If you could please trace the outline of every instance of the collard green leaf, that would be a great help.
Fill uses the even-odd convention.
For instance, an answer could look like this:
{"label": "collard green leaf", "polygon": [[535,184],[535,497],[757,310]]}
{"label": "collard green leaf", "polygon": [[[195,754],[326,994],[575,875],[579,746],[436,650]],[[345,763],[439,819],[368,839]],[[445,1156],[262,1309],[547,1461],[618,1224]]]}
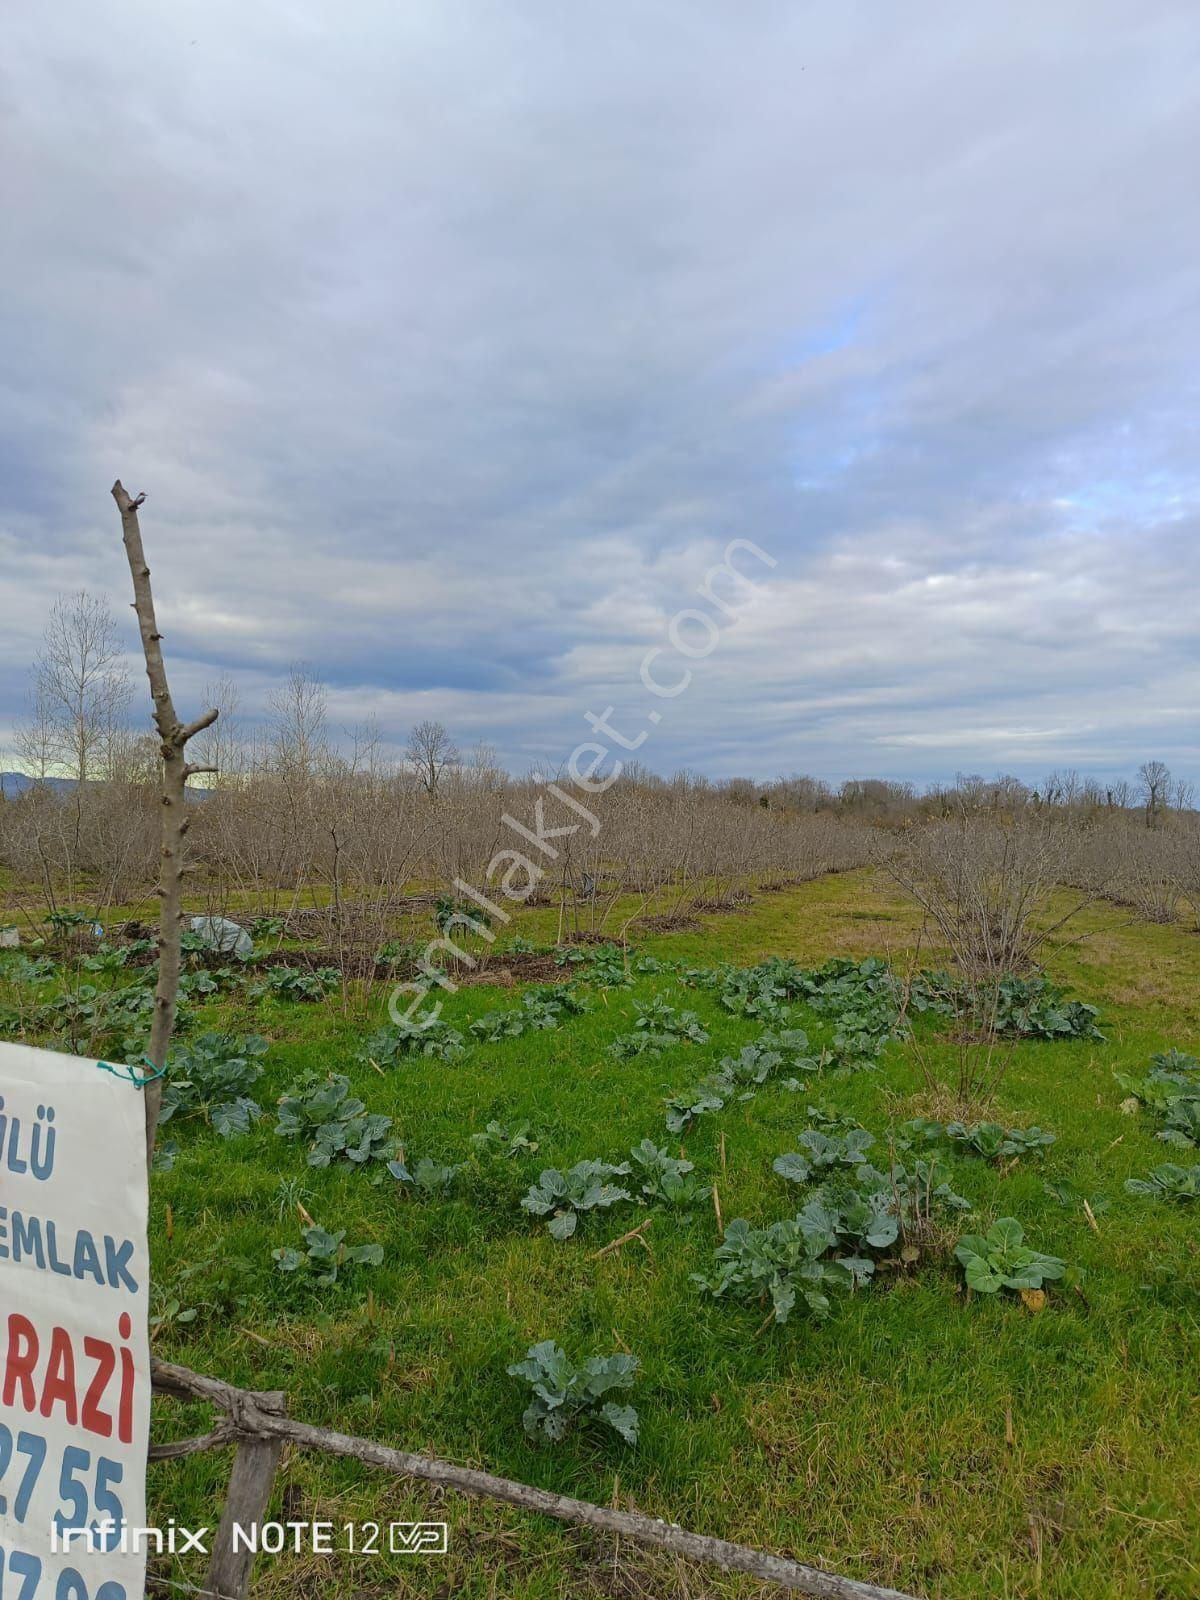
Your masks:
{"label": "collard green leaf", "polygon": [[573,1210],[556,1212],[548,1225],[548,1230],[552,1237],[559,1241],[564,1241],[573,1236],[576,1231],[578,1220],[577,1213]]}

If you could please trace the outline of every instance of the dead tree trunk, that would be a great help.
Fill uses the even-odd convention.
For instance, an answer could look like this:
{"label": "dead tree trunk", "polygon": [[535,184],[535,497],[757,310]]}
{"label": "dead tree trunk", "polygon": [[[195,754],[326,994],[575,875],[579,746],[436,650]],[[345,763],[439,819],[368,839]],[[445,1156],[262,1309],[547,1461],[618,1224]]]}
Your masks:
{"label": "dead tree trunk", "polygon": [[[137,512],[145,496],[130,497],[118,479],[111,490],[121,515],[123,540],[133,581],[134,600],[162,757],[162,808],[160,881],[156,891],[160,898],[158,975],[148,1057],[160,1073],[165,1066],[176,1013],[181,960],[182,886],[184,840],[189,824],[186,809],[186,782],[195,773],[213,769],[189,765],[184,751],[190,738],[215,722],[218,712],[211,709],[190,724],[181,724],[174,707],[165,670],[148,569],[144,553]],[[144,1088],[147,1162],[151,1161],[162,1098],[161,1077],[147,1082]]]}

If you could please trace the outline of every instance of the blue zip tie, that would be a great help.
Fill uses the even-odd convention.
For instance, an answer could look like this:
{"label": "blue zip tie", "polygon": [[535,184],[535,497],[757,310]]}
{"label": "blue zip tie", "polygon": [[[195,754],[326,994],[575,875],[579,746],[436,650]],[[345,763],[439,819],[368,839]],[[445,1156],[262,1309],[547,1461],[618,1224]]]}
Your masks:
{"label": "blue zip tie", "polygon": [[146,1076],[136,1076],[133,1066],[126,1064],[119,1067],[100,1060],[95,1063],[98,1068],[141,1089],[150,1083],[164,1076],[167,1068],[155,1068],[154,1064],[146,1054],[140,1058],[151,1070]]}

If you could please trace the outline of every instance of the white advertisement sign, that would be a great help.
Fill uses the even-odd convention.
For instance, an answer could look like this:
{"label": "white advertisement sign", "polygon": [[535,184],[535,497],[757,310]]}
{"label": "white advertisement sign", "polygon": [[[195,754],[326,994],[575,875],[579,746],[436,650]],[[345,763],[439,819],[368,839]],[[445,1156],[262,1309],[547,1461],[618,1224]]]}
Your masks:
{"label": "white advertisement sign", "polygon": [[146,1524],[145,1483],[151,1397],[148,1334],[147,1176],[142,1092],[93,1061],[0,1042],[0,1595],[3,1600],[140,1600],[145,1588],[145,1539],[133,1537]]}

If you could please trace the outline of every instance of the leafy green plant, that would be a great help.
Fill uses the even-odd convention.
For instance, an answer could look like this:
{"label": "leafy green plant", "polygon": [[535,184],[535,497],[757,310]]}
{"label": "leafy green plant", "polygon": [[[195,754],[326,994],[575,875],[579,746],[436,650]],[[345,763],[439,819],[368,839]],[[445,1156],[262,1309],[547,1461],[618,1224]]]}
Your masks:
{"label": "leafy green plant", "polygon": [[723,1057],[718,1070],[739,1089],[751,1090],[784,1071],[811,1073],[820,1070],[820,1058],[810,1055],[807,1035],[800,1028],[780,1031],[765,1031],[758,1039],[743,1047],[735,1057]]}
{"label": "leafy green plant", "polygon": [[117,946],[101,945],[94,953],[84,956],[79,963],[80,969],[94,974],[106,976],[115,976],[124,971],[134,952],[132,946]]}
{"label": "leafy green plant", "polygon": [[839,1242],[831,1217],[807,1208],[794,1217],[777,1221],[764,1228],[754,1228],[744,1219],[731,1220],[715,1253],[715,1274],[710,1278],[694,1273],[691,1278],[704,1293],[740,1301],[770,1301],[776,1323],[785,1323],[799,1303],[815,1318],[822,1321],[832,1313],[827,1289],[853,1289],[857,1274],[843,1262],[824,1258]]}
{"label": "leafy green plant", "polygon": [[291,1247],[275,1249],[272,1254],[279,1272],[304,1275],[319,1287],[333,1286],[344,1268],[381,1265],[384,1257],[383,1247],[377,1243],[349,1246],[345,1244],[345,1230],[330,1232],[314,1224],[302,1230],[306,1249],[302,1252]]}
{"label": "leafy green plant", "polygon": [[383,942],[376,951],[374,956],[375,964],[389,969],[392,973],[408,973],[416,970],[421,958],[424,947],[417,942],[399,939],[390,939]]}
{"label": "leafy green plant", "polygon": [[1180,1148],[1195,1148],[1200,1146],[1200,1095],[1195,1098],[1181,1097],[1171,1102],[1167,1109],[1165,1127],[1156,1133],[1156,1139]]}
{"label": "leafy green plant", "polygon": [[222,1137],[229,1138],[245,1133],[264,1113],[248,1092],[261,1077],[263,1068],[257,1062],[268,1050],[267,1040],[259,1035],[240,1036],[209,1032],[176,1047],[169,1061],[160,1114],[160,1125],[175,1117],[202,1116]]}
{"label": "leafy green plant", "polygon": [[807,1104],[806,1111],[810,1126],[817,1127],[828,1133],[845,1133],[863,1126],[854,1116],[841,1112],[828,1101]]}
{"label": "leafy green plant", "polygon": [[986,1235],[968,1234],[960,1238],[954,1254],[964,1268],[966,1285],[980,1293],[997,1293],[1002,1287],[1016,1291],[1041,1289],[1044,1283],[1063,1278],[1067,1270],[1066,1264],[1058,1258],[1036,1252],[1024,1244],[1024,1230],[1016,1218],[1004,1217],[993,1223]]}
{"label": "leafy green plant", "polygon": [[1085,1199],[1094,1217],[1098,1217],[1110,1210],[1110,1202],[1104,1194],[1095,1193],[1085,1196],[1067,1179],[1043,1179],[1042,1189],[1047,1196],[1065,1209],[1077,1209]]}
{"label": "leafy green plant", "polygon": [[614,1165],[597,1160],[583,1160],[564,1173],[556,1169],[545,1169],[520,1202],[523,1209],[536,1217],[552,1214],[546,1228],[557,1241],[569,1238],[576,1232],[579,1214],[631,1201],[633,1197],[627,1189],[611,1182],[613,1178],[628,1176],[631,1170],[629,1163]]}
{"label": "leafy green plant", "polygon": [[247,1281],[256,1271],[255,1263],[244,1257],[227,1255],[224,1251],[217,1250],[194,1262],[182,1265],[165,1281],[151,1280],[150,1330],[153,1336],[242,1311],[248,1304]]}
{"label": "leafy green plant", "polygon": [[1104,1040],[1098,1025],[1098,1007],[1065,998],[1065,991],[1041,975],[1026,977],[1009,975],[1002,978],[993,990],[983,989],[971,996],[972,1010],[989,1023],[998,1034],[1023,1038]]}
{"label": "leafy green plant", "polygon": [[[116,1054],[127,1060],[137,1060],[144,1051],[155,1003],[154,988],[143,973],[132,982],[119,988],[101,988],[93,984],[81,984],[51,997],[26,1015],[25,1024],[67,1044],[72,1053],[84,1052],[98,1056]],[[177,1030],[182,1033],[192,1022],[191,1010],[181,1001],[176,1017]]]}
{"label": "leafy green plant", "polygon": [[673,1133],[683,1133],[696,1118],[707,1113],[721,1110],[735,1091],[734,1086],[730,1080],[714,1073],[687,1090],[665,1098],[667,1131]]}
{"label": "leafy green plant", "polygon": [[264,915],[252,918],[248,930],[253,941],[257,943],[282,937],[284,930],[284,920],[280,916]]}
{"label": "leafy green plant", "polygon": [[[949,1167],[935,1158],[917,1158],[907,1163],[892,1159],[885,1173],[865,1162],[851,1169],[851,1163],[844,1160],[813,1167],[812,1182],[819,1182],[815,1197],[833,1212],[850,1219],[873,1213],[888,1213],[896,1219],[899,1234],[908,1242],[923,1237],[938,1214],[947,1210],[968,1210],[971,1203],[951,1188]],[[858,1233],[858,1221],[838,1223],[838,1230],[852,1237]]]}
{"label": "leafy green plant", "polygon": [[432,916],[438,932],[446,938],[459,931],[469,934],[481,929],[490,929],[492,918],[490,913],[475,902],[464,900],[445,894],[437,898]]}
{"label": "leafy green plant", "polygon": [[[781,1031],[767,1031],[733,1057],[723,1057],[716,1072],[708,1075],[690,1089],[665,1099],[667,1132],[682,1133],[696,1117],[722,1108],[734,1100],[750,1100],[760,1085],[784,1071],[816,1072],[822,1062],[808,1054],[809,1047],[807,1035],[800,1028]],[[788,1087],[799,1087],[798,1081],[790,1080]]]}
{"label": "leafy green plant", "polygon": [[501,1010],[486,1012],[469,1024],[469,1031],[472,1036],[483,1041],[494,1043],[501,1039],[519,1037],[526,1031],[527,1023],[525,1016],[518,1010],[500,1011]]}
{"label": "leafy green plant", "polygon": [[280,1101],[276,1135],[303,1140],[309,1144],[308,1165],[325,1168],[337,1159],[356,1165],[389,1158],[392,1142],[389,1137],[392,1124],[391,1117],[368,1113],[362,1101],[349,1095],[349,1079],[343,1075],[330,1075],[324,1078],[311,1071],[295,1082]]}
{"label": "leafy green plant", "polygon": [[461,1165],[442,1165],[427,1157],[422,1157],[410,1168],[403,1159],[389,1160],[387,1170],[399,1183],[423,1195],[446,1194],[452,1186],[455,1178],[461,1169]]}
{"label": "leafy green plant", "polygon": [[538,1141],[530,1138],[531,1125],[527,1120],[510,1129],[505,1127],[499,1121],[490,1121],[484,1130],[470,1135],[470,1143],[477,1152],[508,1158],[537,1152]]}
{"label": "leafy green plant", "polygon": [[585,981],[597,987],[626,987],[631,984],[632,978],[628,968],[625,948],[614,944],[607,944],[596,947],[585,960],[583,976]]}
{"label": "leafy green plant", "polygon": [[915,1144],[936,1142],[945,1139],[986,1160],[994,1162],[1008,1158],[1041,1154],[1050,1145],[1056,1142],[1056,1135],[1034,1126],[1027,1129],[1005,1128],[997,1123],[986,1121],[968,1125],[960,1121],[944,1124],[925,1118],[916,1118],[901,1125],[897,1132],[897,1143],[903,1149]]}
{"label": "leafy green plant", "polygon": [[554,1031],[562,1025],[563,1013],[561,1009],[535,996],[525,995],[522,1004],[522,1020],[525,1027],[532,1031]]}
{"label": "leafy green plant", "polygon": [[882,1179],[883,1175],[868,1162],[867,1152],[875,1143],[874,1135],[863,1127],[849,1129],[845,1134],[832,1134],[816,1129],[805,1130],[797,1138],[798,1151],[785,1153],[774,1160],[772,1170],[792,1182],[808,1183],[814,1174],[841,1167],[853,1168],[861,1180]]}
{"label": "leafy green plant", "polygon": [[661,959],[651,954],[644,954],[637,957],[633,963],[634,970],[640,975],[659,975],[673,970],[673,963]]}
{"label": "leafy green plant", "polygon": [[468,1048],[463,1035],[439,1017],[423,1026],[402,1017],[399,1022],[382,1028],[367,1039],[362,1054],[363,1061],[382,1068],[393,1066],[403,1057],[427,1057],[449,1062],[459,1061],[467,1055]]}
{"label": "leafy green plant", "polygon": [[681,1206],[691,1204],[707,1196],[708,1190],[704,1182],[694,1175],[694,1164],[686,1159],[673,1157],[664,1149],[658,1147],[649,1139],[643,1139],[630,1153],[630,1164],[642,1178],[641,1195],[647,1199]]}
{"label": "leafy green plant", "polygon": [[964,1210],[969,1203],[949,1188],[947,1169],[935,1162],[915,1162],[911,1169],[893,1161],[886,1176],[861,1159],[873,1140],[864,1128],[851,1128],[829,1140],[815,1129],[807,1170],[825,1181],[794,1217],[757,1230],[741,1218],[729,1225],[717,1254],[717,1274],[710,1279],[697,1274],[694,1281],[711,1294],[728,1294],[735,1299],[770,1299],[775,1322],[785,1322],[798,1303],[819,1320],[829,1315],[829,1288],[853,1288],[871,1283],[878,1267],[911,1267],[921,1254],[917,1246],[939,1210]]}
{"label": "leafy green plant", "polygon": [[221,983],[216,973],[205,970],[198,970],[193,972],[182,972],[179,981],[179,993],[189,999],[203,999],[209,995],[219,992]]}
{"label": "leafy green plant", "polygon": [[20,951],[4,951],[0,956],[4,978],[11,982],[32,985],[41,984],[53,978],[59,969],[54,957],[43,955],[32,957]]}
{"label": "leafy green plant", "polygon": [[[585,950],[575,945],[557,946],[553,947],[553,960],[556,967],[562,967],[570,965],[583,966],[589,962],[589,956]],[[622,962],[622,973],[624,967]]]}
{"label": "leafy green plant", "polygon": [[674,969],[677,980],[683,988],[714,989],[719,987],[726,973],[734,969],[729,967],[713,968],[692,965],[685,963],[676,963]]}
{"label": "leafy green plant", "polygon": [[965,1211],[970,1209],[970,1201],[952,1188],[950,1169],[938,1159],[917,1158],[908,1163],[893,1160],[885,1177],[883,1191],[900,1217],[902,1233],[906,1236],[921,1234],[937,1213],[945,1210]]}
{"label": "leafy green plant", "polygon": [[564,1438],[582,1420],[593,1418],[604,1422],[629,1444],[638,1443],[639,1415],[632,1406],[616,1404],[606,1396],[631,1388],[640,1362],[630,1354],[593,1355],[580,1364],[574,1363],[554,1340],[547,1340],[530,1347],[524,1360],[508,1366],[508,1375],[525,1380],[534,1392],[522,1418],[528,1436],[556,1442]]}
{"label": "leafy green plant", "polygon": [[790,988],[780,969],[788,969],[792,964],[769,962],[756,967],[725,969],[718,993],[718,1001],[723,1008],[740,1016],[770,1022],[781,1021],[786,1017]]}
{"label": "leafy green plant", "polygon": [[1066,998],[1066,992],[1041,974],[1004,976],[997,980],[972,985],[942,972],[922,972],[908,985],[907,1006],[912,1013],[930,1012],[957,1017],[969,1032],[984,1037],[1102,1040],[1096,1006]]}
{"label": "leafy green plant", "polygon": [[1125,1189],[1132,1194],[1182,1202],[1200,1199],[1200,1164],[1189,1167],[1185,1167],[1172,1163],[1164,1163],[1151,1171],[1146,1180],[1131,1178],[1125,1181]]}
{"label": "leafy green plant", "polygon": [[888,1041],[908,1032],[904,1016],[904,989],[884,961],[873,957],[857,963],[847,958],[835,958],[818,968],[796,974],[795,990],[816,1012],[833,1017],[835,1025],[832,1046],[838,1076],[876,1067]]}
{"label": "leafy green plant", "polygon": [[575,982],[565,984],[549,984],[533,986],[526,990],[522,1001],[526,1008],[543,1007],[552,1008],[563,1017],[583,1015],[591,1010],[591,1003]]}
{"label": "leafy green plant", "polygon": [[706,1043],[709,1037],[696,1013],[689,1010],[679,1012],[661,997],[656,997],[646,1003],[634,1005],[635,1018],[632,1032],[618,1036],[610,1045],[610,1051],[619,1058],[627,1059],[648,1054],[657,1056],[683,1042]]}
{"label": "leafy green plant", "polygon": [[1123,1109],[1136,1110],[1140,1104],[1164,1118],[1164,1125],[1156,1134],[1157,1138],[1175,1147],[1187,1149],[1200,1145],[1200,1062],[1193,1056],[1174,1049],[1152,1056],[1150,1072],[1142,1080],[1114,1071],[1114,1078],[1130,1097]]}
{"label": "leafy green plant", "polygon": [[185,1306],[178,1296],[165,1293],[160,1287],[152,1282],[149,1321],[150,1338],[156,1338],[162,1333],[194,1322],[200,1314],[200,1306]]}
{"label": "leafy green plant", "polygon": [[267,969],[265,978],[252,986],[248,992],[252,998],[261,998],[267,995],[286,1000],[315,1002],[324,998],[340,986],[340,974],[336,968],[325,967],[308,971],[297,968],[278,966]]}
{"label": "leafy green plant", "polygon": [[898,1148],[907,1149],[913,1146],[940,1142],[945,1139],[945,1124],[940,1121],[923,1117],[916,1117],[901,1124],[896,1131],[895,1141]]}
{"label": "leafy green plant", "polygon": [[899,988],[886,962],[875,956],[857,962],[847,957],[833,957],[817,968],[797,971],[794,980],[794,992],[819,1011],[839,1011],[869,996],[887,996],[898,998]]}

